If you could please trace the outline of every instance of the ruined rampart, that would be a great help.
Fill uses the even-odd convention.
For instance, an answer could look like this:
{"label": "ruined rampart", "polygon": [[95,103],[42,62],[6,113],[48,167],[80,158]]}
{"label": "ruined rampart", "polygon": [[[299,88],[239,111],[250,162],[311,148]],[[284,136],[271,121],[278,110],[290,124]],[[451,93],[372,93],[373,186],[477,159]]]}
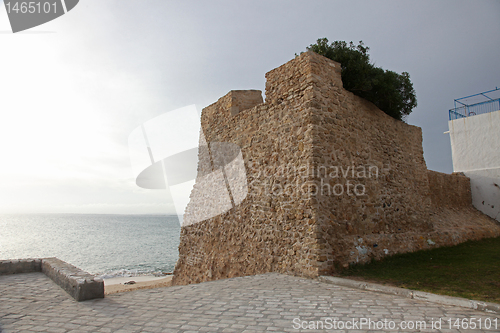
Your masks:
{"label": "ruined rampart", "polygon": [[[240,147],[245,165],[248,195],[225,213],[182,228],[178,262],[175,271],[174,284],[185,284],[230,277],[270,272],[277,272],[313,277],[334,272],[338,267],[396,253],[456,243],[469,239],[500,235],[500,228],[495,222],[471,208],[468,178],[458,175],[445,175],[427,170],[423,155],[421,129],[391,118],[367,101],[343,89],[339,64],[311,52],[307,52],[266,74],[266,100],[264,104],[259,91],[232,91],[202,111],[202,127],[208,148],[218,142],[234,143]],[[197,182],[192,193],[192,200],[186,210],[185,219],[191,217],[204,201],[208,210],[217,202]],[[212,163],[205,163],[210,153],[200,148],[199,174],[207,175],[218,167]]]}

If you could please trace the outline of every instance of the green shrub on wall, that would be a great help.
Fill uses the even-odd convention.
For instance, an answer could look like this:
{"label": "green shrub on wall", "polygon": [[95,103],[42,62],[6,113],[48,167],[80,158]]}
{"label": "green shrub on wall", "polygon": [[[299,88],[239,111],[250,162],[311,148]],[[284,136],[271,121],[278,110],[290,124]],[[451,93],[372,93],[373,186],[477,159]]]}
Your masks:
{"label": "green shrub on wall", "polygon": [[344,41],[335,41],[328,45],[328,38],[322,38],[317,40],[317,44],[311,44],[307,49],[340,63],[342,71],[342,81],[345,89],[373,103],[379,108],[387,114],[396,119],[402,120],[411,113],[413,109],[417,106],[417,102],[413,85],[407,72],[400,74],[374,66],[369,60],[368,48],[360,41],[356,47],[352,41],[348,44]]}

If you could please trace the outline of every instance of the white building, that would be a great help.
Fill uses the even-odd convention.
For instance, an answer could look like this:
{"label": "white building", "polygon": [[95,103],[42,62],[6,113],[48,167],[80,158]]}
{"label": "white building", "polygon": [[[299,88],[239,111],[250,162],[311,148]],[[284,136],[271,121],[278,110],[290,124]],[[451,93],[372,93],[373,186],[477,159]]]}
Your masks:
{"label": "white building", "polygon": [[[450,111],[449,131],[451,143],[454,172],[462,172],[470,179],[473,204],[476,208],[496,220],[500,221],[500,98],[493,99],[487,95],[500,92],[498,88],[491,91],[455,100],[455,108]],[[477,98],[482,96],[485,101],[469,104],[464,101]]]}

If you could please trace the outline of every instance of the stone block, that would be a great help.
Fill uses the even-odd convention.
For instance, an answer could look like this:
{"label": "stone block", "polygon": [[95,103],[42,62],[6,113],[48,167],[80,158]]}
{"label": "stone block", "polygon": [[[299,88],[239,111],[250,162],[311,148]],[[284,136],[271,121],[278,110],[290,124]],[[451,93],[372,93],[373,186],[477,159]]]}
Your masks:
{"label": "stone block", "polygon": [[98,298],[104,298],[104,283],[102,279],[99,279],[92,275],[74,266],[56,258],[44,258],[42,261],[42,272],[52,279],[57,284],[69,294],[77,301],[83,301]]}

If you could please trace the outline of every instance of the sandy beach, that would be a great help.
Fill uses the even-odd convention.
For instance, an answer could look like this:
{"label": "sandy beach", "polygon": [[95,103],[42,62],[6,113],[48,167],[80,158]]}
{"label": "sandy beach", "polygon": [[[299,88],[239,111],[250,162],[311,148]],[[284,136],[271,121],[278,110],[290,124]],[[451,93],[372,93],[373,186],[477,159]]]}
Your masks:
{"label": "sandy beach", "polygon": [[171,285],[172,275],[163,277],[149,276],[121,277],[114,278],[104,279],[104,283],[105,295],[124,292],[141,289],[149,289],[163,287],[167,287]]}

